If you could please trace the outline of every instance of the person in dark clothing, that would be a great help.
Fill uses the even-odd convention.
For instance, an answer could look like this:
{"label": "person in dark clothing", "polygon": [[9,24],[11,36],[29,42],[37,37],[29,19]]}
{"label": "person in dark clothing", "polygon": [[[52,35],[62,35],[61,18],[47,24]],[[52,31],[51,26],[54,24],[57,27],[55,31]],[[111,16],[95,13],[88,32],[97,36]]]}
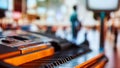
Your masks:
{"label": "person in dark clothing", "polygon": [[118,49],[117,48],[117,43],[118,31],[116,27],[114,27],[114,33],[115,37],[114,44],[114,50]]}
{"label": "person in dark clothing", "polygon": [[80,23],[79,22],[77,12],[77,6],[75,6],[77,5],[73,6],[73,9],[74,11],[70,17],[71,25],[72,31],[72,35],[73,39],[76,39],[78,30],[77,29],[77,25],[78,27]]}
{"label": "person in dark clothing", "polygon": [[5,10],[0,9],[0,18],[4,18],[5,16]]}

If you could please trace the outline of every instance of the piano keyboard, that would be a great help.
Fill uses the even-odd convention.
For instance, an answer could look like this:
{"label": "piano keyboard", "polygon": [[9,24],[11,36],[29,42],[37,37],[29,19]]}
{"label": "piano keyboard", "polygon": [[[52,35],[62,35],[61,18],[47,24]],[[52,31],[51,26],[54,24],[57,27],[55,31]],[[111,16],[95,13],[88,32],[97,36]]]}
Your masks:
{"label": "piano keyboard", "polygon": [[19,67],[24,68],[35,68],[33,67],[38,68],[52,68],[62,65],[60,64],[64,64],[82,55],[91,51],[90,49],[83,49],[75,47],[73,48],[72,48],[66,51],[62,51],[57,53],[52,56],[37,60],[24,64],[19,66]]}
{"label": "piano keyboard", "polygon": [[[82,56],[82,55],[87,53],[91,51],[92,50],[90,50],[88,45],[81,45],[80,47],[76,46],[70,42],[69,42],[66,40],[58,38],[53,38],[53,39],[51,38],[36,34],[32,34],[30,32],[27,36],[27,34],[23,35],[19,35],[19,34],[15,36],[9,36],[4,37],[4,41],[2,38],[3,41],[1,41],[1,46],[3,47],[4,45],[4,49],[6,48],[11,49],[10,52],[8,51],[4,53],[5,52],[0,51],[1,53],[8,54],[6,55],[2,57],[4,58],[1,58],[0,65],[1,65],[8,68],[10,67],[15,68],[13,67],[18,68],[54,68],[58,66],[62,66],[61,65],[73,60],[77,58],[78,57]],[[12,52],[18,52],[16,55],[16,53],[9,56],[8,53],[9,55]],[[10,43],[11,39],[13,39],[12,44],[11,41]],[[5,51],[7,50],[2,50]],[[21,43],[22,42],[24,43]]]}

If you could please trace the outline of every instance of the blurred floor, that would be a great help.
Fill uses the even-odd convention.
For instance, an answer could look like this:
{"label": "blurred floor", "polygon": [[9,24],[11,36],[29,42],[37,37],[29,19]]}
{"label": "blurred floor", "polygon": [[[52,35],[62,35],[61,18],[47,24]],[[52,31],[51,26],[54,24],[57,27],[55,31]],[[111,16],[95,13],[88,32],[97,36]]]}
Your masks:
{"label": "blurred floor", "polygon": [[117,51],[113,50],[114,42],[113,43],[114,38],[114,35],[112,35],[108,37],[107,38],[105,44],[105,53],[109,60],[110,61],[106,64],[105,68],[120,68],[120,63],[119,65],[120,61],[120,41],[119,43],[120,39],[120,32],[119,32],[117,40],[118,41],[117,46],[117,50],[115,50]]}
{"label": "blurred floor", "polygon": [[[117,48],[115,51],[113,48],[114,44],[114,40],[115,38],[113,34],[112,35],[110,31],[108,31],[106,36],[105,47],[105,53],[109,60],[105,67],[106,68],[120,68],[120,63],[119,65],[120,61],[120,32],[118,33],[117,44]],[[90,47],[93,51],[95,53],[94,51],[99,52],[99,32],[97,31],[88,31],[88,39],[90,42]]]}
{"label": "blurred floor", "polygon": [[[107,64],[106,63],[105,68],[120,68],[120,63],[119,65],[120,61],[120,41],[119,43],[120,39],[120,32],[118,33],[117,44],[117,48],[116,52],[113,48],[114,44],[114,38],[115,40],[114,34],[113,34],[109,31],[107,31],[105,45],[105,53],[109,60]],[[100,37],[99,39],[100,32],[98,31],[93,30],[89,30],[87,31],[88,35],[87,38],[90,43],[90,47],[92,50],[92,52],[84,55],[81,57],[76,58],[78,59],[74,59],[72,63],[70,63],[75,65],[76,62],[77,66],[79,64],[86,61],[87,60],[94,57],[96,55],[100,53],[99,49],[99,45]],[[85,35],[82,35],[78,38],[81,39],[85,39],[80,37]],[[69,63],[68,65],[70,65]]]}
{"label": "blurred floor", "polygon": [[[117,44],[117,48],[115,51],[113,48],[114,44],[114,40],[115,38],[113,34],[112,35],[110,31],[108,31],[106,36],[105,47],[105,53],[109,60],[105,67],[106,68],[120,68],[120,63],[119,65],[120,61],[120,32],[118,33]],[[99,37],[99,33],[100,32],[96,31],[89,30],[88,33],[88,39],[90,43],[90,47],[93,51],[93,53],[97,53],[95,54],[99,53],[99,40],[100,42]]]}

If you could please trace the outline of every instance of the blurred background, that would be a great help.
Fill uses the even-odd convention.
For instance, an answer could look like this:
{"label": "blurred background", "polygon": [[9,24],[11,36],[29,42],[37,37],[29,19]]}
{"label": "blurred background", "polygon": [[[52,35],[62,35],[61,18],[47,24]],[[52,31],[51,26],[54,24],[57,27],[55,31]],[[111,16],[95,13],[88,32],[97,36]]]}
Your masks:
{"label": "blurred background", "polygon": [[[99,53],[100,35],[100,22],[99,13],[95,13],[91,11],[87,10],[86,5],[86,0],[0,0],[0,32],[3,32],[7,30],[22,30],[34,32],[45,32],[49,33],[61,38],[66,39],[79,45],[84,42],[85,38],[89,41],[90,47],[91,49],[97,53]],[[109,46],[105,49],[108,49],[110,52],[107,52],[107,55],[111,55],[111,51],[113,49],[107,48],[109,47],[113,48],[115,44],[116,45],[119,45],[120,35],[119,37],[120,30],[119,32],[120,26],[120,9],[118,9],[118,10],[114,12],[110,12],[107,16],[104,21],[104,35],[105,45],[107,45]],[[74,12],[73,7],[75,4],[77,7],[77,16],[80,23],[80,25],[78,28],[77,32],[76,39],[73,39],[72,35],[71,22],[70,18],[72,13]],[[111,63],[110,61],[109,67],[106,68],[110,68]],[[86,38],[85,35],[87,32],[87,36]],[[115,39],[117,39],[118,42],[117,43]],[[115,67],[113,66],[112,66],[113,68]],[[2,36],[2,33],[1,34]]]}
{"label": "blurred background", "polygon": [[[78,29],[77,33],[77,37],[80,37],[80,40],[79,38],[74,42],[78,44],[79,44],[83,41],[84,37],[83,37],[85,32],[88,32],[89,39],[92,38],[93,38],[92,34],[94,32],[97,33],[98,37],[98,38],[94,37],[97,39],[99,40],[100,24],[99,13],[94,13],[91,11],[87,10],[86,5],[86,0],[50,0],[0,0],[0,31],[8,30],[12,29],[13,30],[20,29],[28,31],[36,32],[39,31],[52,33],[59,37],[64,38],[70,41],[74,41],[72,39],[72,33],[70,17],[73,12],[74,12],[73,7],[75,4],[77,7],[77,16],[81,26],[82,26],[83,29]],[[105,37],[110,36],[110,38],[112,34],[116,30],[114,30],[115,28],[119,29],[120,27],[119,19],[120,15],[120,11],[118,8],[118,10],[114,12],[110,12],[105,19],[104,28],[105,26]],[[106,32],[108,35],[106,36]],[[113,32],[111,33],[109,32]]]}

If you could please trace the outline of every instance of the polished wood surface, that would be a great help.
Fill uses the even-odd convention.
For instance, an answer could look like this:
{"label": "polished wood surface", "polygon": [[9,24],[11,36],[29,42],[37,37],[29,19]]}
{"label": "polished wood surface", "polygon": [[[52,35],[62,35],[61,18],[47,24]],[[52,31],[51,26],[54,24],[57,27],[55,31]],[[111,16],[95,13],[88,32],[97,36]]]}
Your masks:
{"label": "polished wood surface", "polygon": [[24,54],[32,52],[43,49],[47,48],[49,46],[46,44],[39,44],[37,45],[32,46],[21,48],[20,49],[22,54]]}
{"label": "polished wood surface", "polygon": [[94,67],[96,68],[104,68],[104,67],[108,60],[109,59],[105,58],[103,60],[98,63],[99,64]]}
{"label": "polished wood surface", "polygon": [[27,54],[22,55],[9,58],[4,59],[3,61],[6,63],[10,64],[14,66],[18,66],[25,63],[35,60],[45,57],[50,56],[54,54],[54,48],[50,46],[49,47],[39,50],[38,51]]}
{"label": "polished wood surface", "polygon": [[96,56],[91,59],[86,61],[87,62],[83,62],[82,64],[76,66],[75,68],[87,68],[93,65],[94,64],[104,56],[103,52],[102,54],[100,54]]}

